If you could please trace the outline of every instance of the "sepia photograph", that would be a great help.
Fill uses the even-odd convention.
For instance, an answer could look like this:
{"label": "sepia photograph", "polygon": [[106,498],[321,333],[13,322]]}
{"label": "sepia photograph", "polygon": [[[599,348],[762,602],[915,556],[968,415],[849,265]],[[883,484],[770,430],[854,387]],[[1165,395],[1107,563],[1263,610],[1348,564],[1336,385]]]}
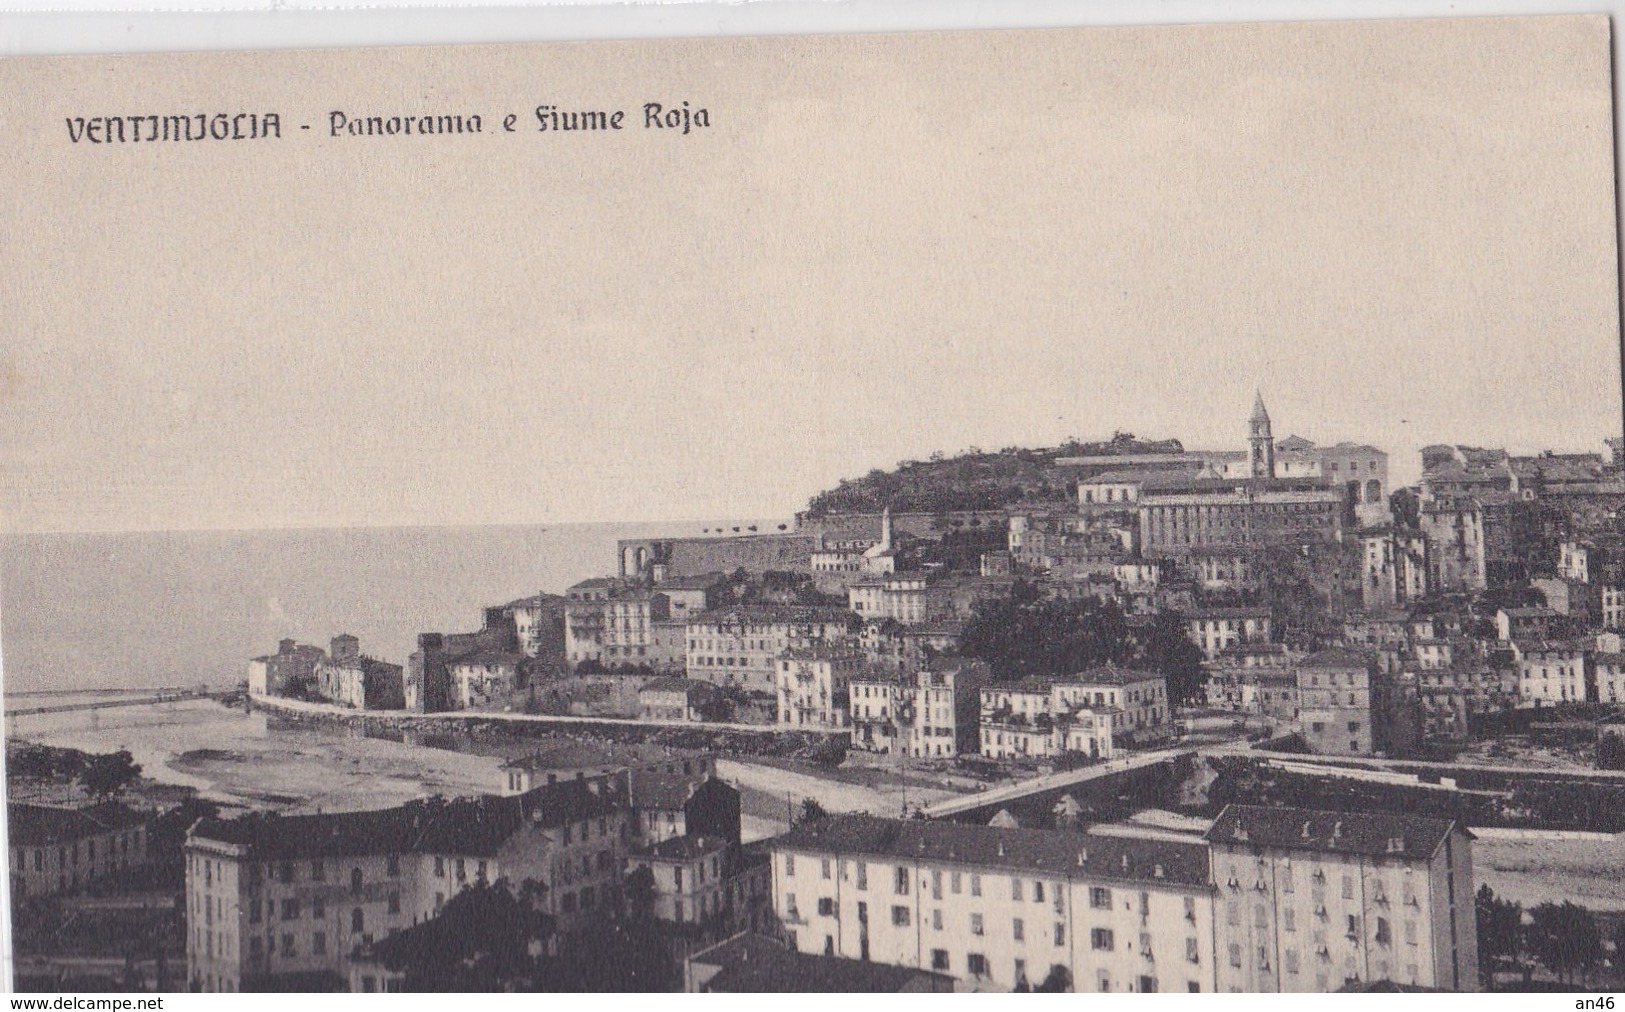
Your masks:
{"label": "sepia photograph", "polygon": [[1590,993],[1625,987],[1625,467],[1612,24],[1606,15],[1546,15],[0,57],[0,292],[0,694],[4,707],[5,948],[12,991],[78,994],[521,992]]}

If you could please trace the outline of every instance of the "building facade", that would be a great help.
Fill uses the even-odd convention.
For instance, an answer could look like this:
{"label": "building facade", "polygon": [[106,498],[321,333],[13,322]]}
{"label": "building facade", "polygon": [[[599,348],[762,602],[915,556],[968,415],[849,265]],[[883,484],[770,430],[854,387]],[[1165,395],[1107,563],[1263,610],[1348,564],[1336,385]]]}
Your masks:
{"label": "building facade", "polygon": [[803,823],[773,842],[774,907],[787,938],[798,951],[928,970],[956,977],[959,989],[1008,991],[1021,984],[1038,985],[1059,966],[1079,992],[1213,991],[1215,985],[1211,888],[1204,844],[1091,836],[1062,832],[842,816],[816,823]]}
{"label": "building facade", "polygon": [[1334,812],[1228,805],[1207,835],[1212,851],[1219,990],[1234,992],[1330,992],[1351,983],[1384,981],[1457,991],[1478,989],[1478,965],[1470,834],[1455,821],[1404,815]]}

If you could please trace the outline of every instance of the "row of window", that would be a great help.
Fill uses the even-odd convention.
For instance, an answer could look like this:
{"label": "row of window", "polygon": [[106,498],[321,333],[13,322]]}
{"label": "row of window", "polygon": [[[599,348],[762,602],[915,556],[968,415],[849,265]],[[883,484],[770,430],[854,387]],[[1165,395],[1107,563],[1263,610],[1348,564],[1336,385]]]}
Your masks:
{"label": "row of window", "polygon": [[[262,918],[262,908],[265,920],[270,920],[277,909],[274,901],[266,900],[263,904],[257,899],[251,899],[248,906],[250,923],[259,923]],[[297,920],[301,918],[303,907],[301,900],[297,898],[284,898],[280,905],[280,919],[284,921]],[[310,917],[315,920],[326,919],[326,901],[320,897],[314,897],[310,905]],[[387,895],[387,909],[390,914],[399,914],[401,910],[400,893],[392,892]],[[351,912],[359,924],[361,912],[360,907]]]}
{"label": "row of window", "polygon": [[[104,857],[127,855],[133,841],[139,854],[141,829],[122,832],[116,836],[108,838],[102,852]],[[80,862],[81,852],[80,841],[76,841],[71,846],[57,847],[56,869],[60,871],[71,865],[77,867]],[[26,872],[28,849],[19,847],[13,849],[14,865],[17,872]],[[33,871],[45,871],[47,848],[32,848]],[[97,838],[91,838],[83,841],[86,861],[92,863],[97,860]]]}

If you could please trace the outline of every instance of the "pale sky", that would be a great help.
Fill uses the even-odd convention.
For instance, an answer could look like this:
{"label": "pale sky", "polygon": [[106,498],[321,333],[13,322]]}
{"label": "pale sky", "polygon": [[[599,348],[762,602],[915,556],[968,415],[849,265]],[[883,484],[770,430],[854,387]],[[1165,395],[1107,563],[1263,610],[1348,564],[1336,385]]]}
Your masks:
{"label": "pale sky", "polygon": [[[1103,438],[1120,429],[1200,447],[1241,446],[1254,389],[1263,390],[1278,435],[1369,442],[1389,450],[1397,478],[1415,478],[1417,447],[1434,442],[1595,451],[1621,424],[1608,32],[1603,18],[1539,18],[627,43],[0,62],[0,281],[8,338],[0,344],[0,524],[17,531],[783,517],[838,480],[935,452]],[[64,116],[280,109],[283,141],[72,146]],[[331,109],[363,114],[482,113],[484,136],[327,139]],[[626,108],[632,129],[608,135],[534,134],[531,107]],[[679,137],[640,128],[643,101],[707,107],[713,127]]]}

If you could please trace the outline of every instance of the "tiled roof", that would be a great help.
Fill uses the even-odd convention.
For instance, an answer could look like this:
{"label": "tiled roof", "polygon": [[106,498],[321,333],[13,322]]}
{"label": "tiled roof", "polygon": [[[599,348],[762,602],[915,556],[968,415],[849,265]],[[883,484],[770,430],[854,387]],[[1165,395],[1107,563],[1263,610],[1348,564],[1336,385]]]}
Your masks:
{"label": "tiled roof", "polygon": [[105,802],[77,809],[10,803],[7,808],[8,843],[12,846],[43,846],[71,842],[140,824],[150,820],[150,816],[116,802]]}
{"label": "tiled roof", "polygon": [[636,850],[633,856],[672,861],[687,861],[706,856],[727,849],[729,842],[721,836],[685,835],[670,838]]}
{"label": "tiled roof", "polygon": [[937,821],[883,819],[864,815],[843,815],[819,821],[800,823],[774,842],[774,850],[859,855],[949,863],[1046,876],[1104,878],[1138,881],[1160,881],[1192,887],[1204,887],[1209,883],[1207,847],[1204,843],[1119,837],[1085,836],[1071,832],[1004,828]]}
{"label": "tiled roof", "polygon": [[687,803],[704,778],[692,775],[643,770],[634,770],[629,774],[631,786],[631,805],[638,808],[665,811],[680,811]]}
{"label": "tiled roof", "polygon": [[1232,804],[1224,809],[1205,837],[1214,844],[1238,845],[1357,854],[1373,857],[1428,857],[1434,853],[1457,824],[1454,820],[1409,815],[1308,810]]}

